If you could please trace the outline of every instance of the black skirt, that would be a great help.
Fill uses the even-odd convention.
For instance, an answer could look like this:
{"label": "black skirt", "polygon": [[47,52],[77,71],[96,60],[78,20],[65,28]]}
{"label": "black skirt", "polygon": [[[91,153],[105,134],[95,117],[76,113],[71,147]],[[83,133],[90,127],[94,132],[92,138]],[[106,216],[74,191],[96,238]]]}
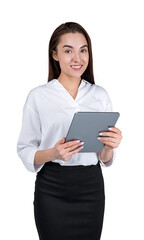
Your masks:
{"label": "black skirt", "polygon": [[34,215],[36,226],[40,240],[99,240],[101,235],[103,223],[104,209],[105,203],[104,184],[102,172],[99,162],[97,165],[83,166],[84,165],[75,166],[62,166],[58,163],[48,162],[43,167],[37,174],[35,183],[34,202]]}

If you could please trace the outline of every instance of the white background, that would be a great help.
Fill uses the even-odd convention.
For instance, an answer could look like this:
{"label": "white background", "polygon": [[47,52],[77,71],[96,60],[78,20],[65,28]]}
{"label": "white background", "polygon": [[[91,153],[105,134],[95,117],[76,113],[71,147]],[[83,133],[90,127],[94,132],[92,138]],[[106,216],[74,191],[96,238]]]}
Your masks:
{"label": "white background", "polygon": [[33,205],[35,174],[27,171],[21,161],[16,152],[16,147],[17,141],[20,131],[22,119],[22,109],[28,93],[33,88],[47,82],[48,68],[48,45],[49,39],[54,29],[62,23],[69,21],[74,21],[80,23],[87,31],[91,38],[93,51],[95,83],[104,87],[108,92],[113,103],[113,111],[119,111],[121,115],[116,126],[123,132],[123,140],[116,152],[116,158],[112,167],[102,169],[105,181],[106,201],[105,215],[102,235],[101,240],[126,240],[124,239],[144,240],[144,234],[143,228],[144,220],[144,199],[143,188],[144,178],[143,135],[144,117],[143,113],[144,105],[144,89],[143,85],[144,79],[144,12],[143,1],[137,0],[133,1],[123,0],[119,1],[115,0],[87,1],[81,0],[71,1],[63,0],[59,1],[15,0],[11,1],[5,0],[0,3],[0,86],[0,103],[1,121],[0,128],[1,152],[0,165],[1,169],[0,174],[0,218],[1,224],[0,239],[31,240],[38,240],[37,231],[35,225],[33,213]]}

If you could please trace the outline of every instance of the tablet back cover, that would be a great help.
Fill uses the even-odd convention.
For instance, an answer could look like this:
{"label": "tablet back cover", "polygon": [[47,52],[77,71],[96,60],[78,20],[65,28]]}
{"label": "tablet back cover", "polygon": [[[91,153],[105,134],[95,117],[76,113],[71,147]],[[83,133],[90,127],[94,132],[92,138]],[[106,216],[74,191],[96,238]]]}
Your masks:
{"label": "tablet back cover", "polygon": [[84,152],[101,152],[104,146],[104,144],[99,140],[96,138],[98,137],[100,132],[109,131],[108,127],[116,126],[115,125],[120,115],[118,112],[78,112],[76,113],[75,113],[68,131],[66,138],[66,142],[74,140],[79,140],[84,142],[83,149],[80,150],[79,153]]}

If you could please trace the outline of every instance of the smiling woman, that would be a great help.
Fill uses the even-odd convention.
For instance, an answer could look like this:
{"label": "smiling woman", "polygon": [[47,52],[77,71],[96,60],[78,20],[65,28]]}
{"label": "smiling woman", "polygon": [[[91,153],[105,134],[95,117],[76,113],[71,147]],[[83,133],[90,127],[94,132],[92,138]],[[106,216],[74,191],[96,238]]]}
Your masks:
{"label": "smiling woman", "polygon": [[60,66],[61,72],[58,78],[59,81],[62,82],[66,89],[68,89],[70,85],[72,90],[73,89],[77,87],[80,82],[82,74],[83,74],[88,66],[89,60],[89,56],[88,47],[86,39],[83,34],[79,33],[65,33],[67,34],[63,34],[60,38],[59,44],[57,45],[56,50],[53,50],[53,56],[54,60],[58,62]]}
{"label": "smiling woman", "polygon": [[[114,127],[107,133],[103,133],[99,140],[103,142],[105,145],[101,153],[95,152],[80,152],[84,143],[79,140],[74,141],[65,142],[65,138],[74,114],[76,111],[107,112],[112,112],[112,105],[108,94],[105,89],[95,84],[94,80],[91,41],[89,36],[83,27],[76,23],[70,22],[61,25],[53,32],[49,44],[49,71],[48,82],[31,90],[26,100],[23,111],[23,118],[21,131],[17,145],[17,151],[27,169],[37,173],[35,185],[34,200],[34,211],[35,221],[40,240],[55,240],[59,239],[68,240],[99,240],[101,235],[103,221],[105,202],[104,182],[100,164],[106,167],[112,164],[114,157],[113,149],[119,146],[121,139],[121,131]],[[107,138],[103,136],[107,134]]]}
{"label": "smiling woman", "polygon": [[[72,54],[72,55],[80,53],[86,55],[87,59],[87,68],[83,72],[85,65],[83,68],[81,72],[82,72],[81,78],[83,79],[87,79],[90,83],[94,84],[93,67],[92,51],[91,40],[88,34],[84,28],[80,25],[76,23],[70,22],[63,24],[56,28],[51,37],[49,44],[49,72],[48,81],[49,81],[55,78],[57,79],[60,75],[61,71],[61,65],[60,67],[61,62],[58,57],[59,51],[57,50],[63,51],[68,54]],[[75,62],[77,63],[71,63],[75,66],[79,65],[79,63]]]}

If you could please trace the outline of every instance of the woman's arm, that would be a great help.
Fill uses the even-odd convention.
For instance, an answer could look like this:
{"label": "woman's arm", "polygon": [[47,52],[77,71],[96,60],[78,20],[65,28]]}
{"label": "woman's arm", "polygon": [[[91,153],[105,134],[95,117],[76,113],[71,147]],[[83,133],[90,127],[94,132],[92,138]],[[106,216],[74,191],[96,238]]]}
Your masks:
{"label": "woman's arm", "polygon": [[[48,162],[56,159],[60,159],[64,161],[65,161],[69,160],[72,156],[73,155],[79,152],[82,148],[83,142],[78,141],[80,140],[70,141],[65,143],[65,139],[64,136],[61,140],[56,143],[54,147],[49,149],[43,150],[38,150],[35,155],[34,163],[35,165],[40,164],[45,164],[43,163]],[[74,150],[72,150],[76,148],[78,149]]]}
{"label": "woman's arm", "polygon": [[49,148],[51,149],[39,150],[37,151],[35,155],[34,161],[34,165],[41,164],[46,163],[44,162],[48,162],[54,160],[55,160],[53,148]]}
{"label": "woman's arm", "polygon": [[113,150],[109,150],[105,149],[105,145],[104,147],[101,153],[100,152],[100,157],[103,163],[106,163],[110,161],[113,157]]}

